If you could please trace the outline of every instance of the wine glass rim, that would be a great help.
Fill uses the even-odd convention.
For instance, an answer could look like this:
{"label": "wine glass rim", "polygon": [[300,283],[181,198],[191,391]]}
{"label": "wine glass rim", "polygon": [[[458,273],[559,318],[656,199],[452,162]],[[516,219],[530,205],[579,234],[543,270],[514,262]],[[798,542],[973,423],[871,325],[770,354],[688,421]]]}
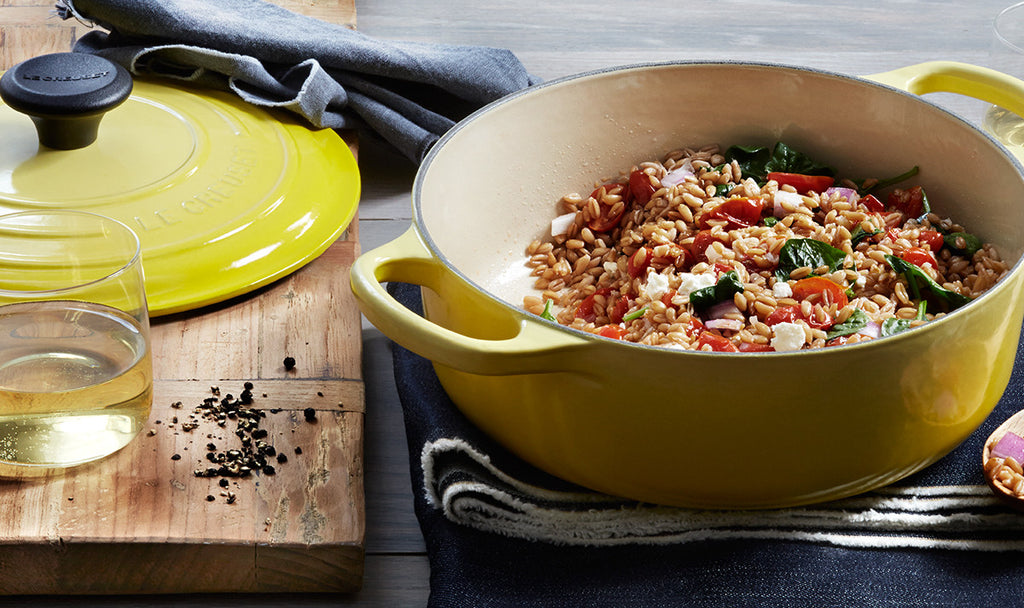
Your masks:
{"label": "wine glass rim", "polygon": [[1024,48],[1017,42],[1024,42],[1020,41],[1016,42],[1010,39],[1001,29],[1001,23],[1005,25],[1005,18],[1012,13],[1020,11],[1024,11],[1024,0],[1011,5],[1001,10],[996,16],[993,23],[993,30],[997,38],[1004,44],[1015,51],[1024,54]]}

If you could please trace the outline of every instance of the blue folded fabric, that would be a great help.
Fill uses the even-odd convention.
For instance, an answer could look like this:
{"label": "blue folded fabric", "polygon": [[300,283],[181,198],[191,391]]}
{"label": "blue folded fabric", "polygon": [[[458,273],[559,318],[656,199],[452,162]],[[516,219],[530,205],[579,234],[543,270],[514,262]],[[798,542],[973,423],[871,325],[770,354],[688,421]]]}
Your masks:
{"label": "blue folded fabric", "polygon": [[431,44],[377,40],[343,26],[300,15],[260,0],[57,0],[58,14],[65,19],[75,18],[110,30],[89,32],[76,43],[74,51],[98,54],[126,67],[132,74],[153,74],[192,83],[230,88],[245,100],[256,105],[282,108],[301,115],[317,128],[355,129],[386,141],[415,163],[420,162],[432,144],[459,120],[476,109],[507,94],[538,82],[510,51],[486,47]]}
{"label": "blue folded fabric", "polygon": [[[703,511],[655,506],[598,494],[557,479],[522,462],[480,432],[462,416],[443,390],[429,361],[394,344],[395,378],[405,417],[416,512],[425,539],[431,567],[430,607],[672,607],[975,606],[1018,605],[1024,602],[1024,516],[998,503],[985,485],[980,466],[982,443],[998,424],[1024,406],[1024,349],[1019,349],[1010,386],[988,421],[955,451],[927,469],[887,488],[823,505],[753,512]],[[388,290],[406,306],[420,313],[419,287],[392,283]]]}

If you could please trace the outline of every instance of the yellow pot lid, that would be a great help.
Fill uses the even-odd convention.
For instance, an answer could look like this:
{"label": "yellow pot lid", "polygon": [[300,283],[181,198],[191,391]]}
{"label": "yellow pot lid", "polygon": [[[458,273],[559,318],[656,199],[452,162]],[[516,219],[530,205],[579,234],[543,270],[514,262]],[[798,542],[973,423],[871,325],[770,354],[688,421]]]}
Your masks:
{"label": "yellow pot lid", "polygon": [[123,221],[139,233],[150,313],[155,316],[191,309],[241,295],[291,273],[322,253],[342,234],[356,214],[360,188],[358,167],[349,146],[331,129],[313,131],[289,117],[251,106],[229,93],[137,80],[129,99],[102,117],[97,140],[86,148],[58,150],[41,146],[32,120],[0,102],[0,214],[35,209],[64,208],[87,210]]}

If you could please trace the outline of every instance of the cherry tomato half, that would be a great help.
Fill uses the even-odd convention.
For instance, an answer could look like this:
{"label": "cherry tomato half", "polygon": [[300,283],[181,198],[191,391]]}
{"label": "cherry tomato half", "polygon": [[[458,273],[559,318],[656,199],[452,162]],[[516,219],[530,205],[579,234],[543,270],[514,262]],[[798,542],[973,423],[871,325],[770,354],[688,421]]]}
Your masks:
{"label": "cherry tomato half", "polygon": [[769,326],[784,322],[793,323],[796,319],[801,318],[800,306],[784,305],[775,308],[768,316],[765,320],[765,324]]}
{"label": "cherry tomato half", "polygon": [[936,231],[926,230],[920,231],[919,239],[921,243],[927,246],[933,253],[937,253],[944,246],[944,238],[942,234]]}
{"label": "cherry tomato half", "polygon": [[630,174],[629,181],[629,187],[633,200],[638,203],[644,205],[649,201],[656,190],[647,174],[640,170],[635,170]]}
{"label": "cherry tomato half", "polygon": [[767,174],[767,180],[772,181],[776,181],[780,187],[786,185],[792,186],[798,193],[805,194],[809,192],[823,192],[834,184],[834,178],[822,175],[810,175],[780,172],[771,172]]}
{"label": "cherry tomato half", "polygon": [[591,323],[596,320],[596,314],[594,311],[594,301],[597,296],[602,295],[607,296],[611,292],[610,288],[605,287],[597,290],[592,294],[582,300],[576,310],[575,317]]}
{"label": "cherry tomato half", "polygon": [[901,253],[899,257],[909,263],[922,267],[926,264],[931,264],[933,268],[937,268],[937,263],[934,256],[930,250],[918,247],[910,247]]}
{"label": "cherry tomato half", "polygon": [[600,327],[596,332],[597,334],[607,338],[616,339],[620,339],[625,335],[625,331],[619,324],[609,324]]}
{"label": "cherry tomato half", "polygon": [[621,323],[624,316],[628,310],[630,305],[628,296],[622,295],[615,303],[609,315],[609,320],[614,324]]}
{"label": "cherry tomato half", "polygon": [[621,197],[624,201],[628,202],[629,190],[624,184],[613,184],[602,186],[596,189],[590,196],[597,200],[599,205],[600,214],[597,218],[593,218],[588,222],[588,226],[592,231],[603,232],[608,232],[615,228],[619,223],[628,205],[624,205],[621,210],[612,215],[611,212],[615,205],[604,204],[603,200],[605,195],[616,195]]}
{"label": "cherry tomato half", "polygon": [[870,194],[858,200],[862,204],[871,212],[879,213],[884,212],[885,208],[884,204],[879,199],[873,195]]}
{"label": "cherry tomato half", "polygon": [[839,309],[845,307],[848,303],[848,298],[846,294],[846,290],[832,281],[824,277],[812,276],[797,281],[793,286],[793,297],[798,300],[802,300],[814,294],[821,294],[823,306],[834,302]]}
{"label": "cherry tomato half", "polygon": [[705,344],[709,345],[714,352],[738,352],[738,348],[731,341],[717,333],[709,330],[702,331],[698,339],[698,344],[701,348]]}
{"label": "cherry tomato half", "polygon": [[[627,263],[627,272],[631,278],[635,278],[643,274],[650,265],[653,258],[653,248],[649,247],[645,247],[640,249],[628,258]],[[638,260],[642,255],[642,260]]]}
{"label": "cherry tomato half", "polygon": [[700,224],[702,228],[707,228],[709,220],[727,220],[726,230],[731,230],[753,226],[760,221],[762,212],[766,204],[761,198],[751,198],[737,197],[728,199],[710,210],[702,216]]}
{"label": "cherry tomato half", "polygon": [[718,239],[715,238],[710,230],[702,230],[698,232],[690,246],[690,249],[694,263],[703,262],[707,261],[706,251],[709,246]]}
{"label": "cherry tomato half", "polygon": [[769,344],[765,344],[745,342],[740,342],[738,346],[738,352],[773,352],[774,348]]}
{"label": "cherry tomato half", "polygon": [[925,194],[921,186],[916,186],[907,190],[897,189],[892,192],[888,198],[888,206],[905,214],[910,217],[920,217],[924,212],[924,208]]}

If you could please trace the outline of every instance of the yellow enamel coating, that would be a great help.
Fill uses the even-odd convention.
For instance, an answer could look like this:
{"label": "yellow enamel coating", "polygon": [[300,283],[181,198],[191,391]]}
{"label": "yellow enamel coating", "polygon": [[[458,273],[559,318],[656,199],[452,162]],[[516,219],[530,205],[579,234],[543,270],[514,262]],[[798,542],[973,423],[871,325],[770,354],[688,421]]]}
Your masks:
{"label": "yellow enamel coating", "polygon": [[356,213],[360,186],[358,168],[347,144],[332,130],[313,131],[288,116],[256,108],[227,93],[137,80],[131,98],[103,118],[97,141],[84,149],[65,151],[41,148],[30,119],[0,103],[0,213],[49,208],[83,209],[118,219],[136,230],[142,243],[147,293],[153,316],[182,311],[243,294],[292,272],[320,254],[341,235]]}
{"label": "yellow enamel coating", "polygon": [[[767,508],[837,499],[884,485],[923,468],[953,449],[985,419],[1004,391],[1012,369],[1024,311],[1021,257],[1024,247],[1024,175],[1006,151],[971,126],[916,98],[856,79],[778,66],[722,64],[662,64],[605,71],[564,80],[499,102],[461,124],[438,144],[420,171],[414,191],[415,226],[396,241],[363,255],[352,268],[352,288],[367,318],[396,341],[431,360],[446,391],[469,419],[521,458],[553,474],[595,490],[656,503],[707,508]],[[984,239],[997,244],[1014,270],[980,299],[928,325],[887,339],[823,350],[765,354],[693,353],[626,344],[559,327],[522,311],[518,306],[533,280],[518,273],[528,241],[542,234],[561,194],[670,148],[668,144],[745,143],[778,137],[857,175],[883,175],[917,162],[936,212],[958,219]],[[386,294],[380,281],[404,281],[423,285],[425,319],[408,312]],[[737,80],[776,94],[762,108],[729,99],[728,90]],[[970,72],[969,66],[933,64],[908,72]],[[499,145],[502,163],[484,151]],[[580,107],[579,98],[604,101]],[[1023,100],[1024,86],[1012,83]]]}

